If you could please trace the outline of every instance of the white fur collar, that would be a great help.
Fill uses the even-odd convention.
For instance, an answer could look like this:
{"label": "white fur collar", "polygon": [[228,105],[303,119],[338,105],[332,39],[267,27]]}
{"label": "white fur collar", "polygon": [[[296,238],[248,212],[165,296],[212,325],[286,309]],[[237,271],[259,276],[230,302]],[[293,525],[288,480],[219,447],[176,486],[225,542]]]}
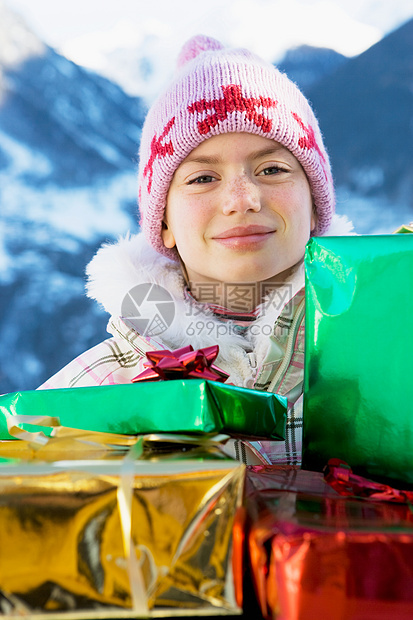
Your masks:
{"label": "white fur collar", "polygon": [[[173,349],[190,344],[196,349],[216,344],[220,346],[220,355],[217,362],[223,369],[235,372],[234,383],[245,384],[251,373],[250,364],[246,362],[246,351],[254,348],[258,363],[264,359],[268,345],[268,329],[264,328],[268,323],[270,331],[282,309],[279,304],[271,302],[271,298],[264,300],[260,307],[254,330],[257,336],[247,332],[246,336],[239,336],[228,323],[225,330],[221,321],[209,311],[195,302],[195,307],[184,297],[184,281],[178,264],[161,255],[151,248],[141,234],[123,237],[115,244],[106,244],[100,248],[87,268],[88,281],[87,288],[88,296],[99,302],[109,314],[115,317],[121,316],[122,302],[129,291],[138,284],[155,283],[168,290],[174,299],[175,309],[175,317],[171,325],[161,335],[162,343],[165,347]],[[282,306],[301,289],[304,283],[304,271],[301,265],[287,282]],[[346,217],[335,215],[327,234],[333,236],[352,234],[352,225]],[[201,322],[205,323],[205,329],[198,329]]]}

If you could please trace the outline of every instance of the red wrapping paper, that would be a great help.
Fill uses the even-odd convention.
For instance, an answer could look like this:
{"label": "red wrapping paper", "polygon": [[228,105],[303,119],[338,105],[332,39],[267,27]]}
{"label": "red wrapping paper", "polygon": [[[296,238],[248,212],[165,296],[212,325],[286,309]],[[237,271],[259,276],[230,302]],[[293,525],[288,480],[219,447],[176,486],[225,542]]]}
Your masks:
{"label": "red wrapping paper", "polygon": [[189,377],[208,380],[215,380],[221,382],[225,382],[229,375],[212,363],[217,357],[219,350],[218,344],[195,351],[191,345],[173,351],[165,350],[150,351],[146,353],[147,361],[143,364],[146,368],[144,371],[132,379],[132,382],[147,381],[153,381],[177,379],[181,379]]}
{"label": "red wrapping paper", "polygon": [[248,544],[250,567],[261,612],[265,618],[283,620],[407,620],[413,618],[413,515],[408,504],[358,499],[343,497],[325,482],[322,474],[290,468],[253,466],[249,468],[247,479]]}
{"label": "red wrapping paper", "polygon": [[346,496],[354,496],[377,501],[387,501],[401,503],[408,503],[413,504],[413,491],[403,490],[396,489],[386,484],[378,483],[363,477],[353,474],[353,471],[347,463],[339,459],[330,459],[324,471],[324,477],[327,483],[341,495]]}

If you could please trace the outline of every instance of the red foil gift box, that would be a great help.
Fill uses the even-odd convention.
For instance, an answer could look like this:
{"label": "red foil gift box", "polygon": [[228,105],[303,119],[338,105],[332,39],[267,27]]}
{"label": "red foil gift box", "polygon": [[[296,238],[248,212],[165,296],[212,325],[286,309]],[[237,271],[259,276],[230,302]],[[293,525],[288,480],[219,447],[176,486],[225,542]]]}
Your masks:
{"label": "red foil gift box", "polygon": [[413,514],[409,504],[344,497],[325,482],[322,474],[289,467],[275,467],[253,466],[248,470],[246,502],[249,522],[248,539],[249,561],[256,593],[263,616],[268,619],[289,620],[407,620],[413,618]]}

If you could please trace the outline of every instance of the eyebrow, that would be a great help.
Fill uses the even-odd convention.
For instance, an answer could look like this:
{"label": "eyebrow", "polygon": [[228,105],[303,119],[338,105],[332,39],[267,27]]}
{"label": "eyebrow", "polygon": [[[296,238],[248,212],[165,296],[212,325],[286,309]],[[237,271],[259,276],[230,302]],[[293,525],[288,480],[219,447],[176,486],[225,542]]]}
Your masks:
{"label": "eyebrow", "polygon": [[[189,155],[182,164],[190,163],[207,164],[214,165],[222,163],[222,158],[219,156],[193,156]],[[274,145],[276,146],[265,149],[258,150],[251,153],[248,158],[251,160],[255,160],[259,158],[274,154],[281,150],[285,149],[280,145]]]}
{"label": "eyebrow", "polygon": [[218,156],[199,156],[191,157],[191,155],[189,155],[182,164],[190,163],[209,164],[218,164],[222,161],[220,157]]}
{"label": "eyebrow", "polygon": [[265,156],[274,154],[280,151],[284,151],[287,149],[281,145],[277,145],[273,146],[272,146],[268,148],[255,151],[250,155],[250,159],[254,160]]}

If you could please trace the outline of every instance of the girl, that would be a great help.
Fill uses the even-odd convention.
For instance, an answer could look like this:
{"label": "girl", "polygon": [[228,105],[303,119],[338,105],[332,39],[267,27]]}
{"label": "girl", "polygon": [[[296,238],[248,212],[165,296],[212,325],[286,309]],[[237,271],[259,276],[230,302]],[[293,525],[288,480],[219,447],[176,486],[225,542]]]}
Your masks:
{"label": "girl", "polygon": [[[127,383],[142,371],[146,350],[175,349],[190,344],[196,349],[218,343],[220,351],[216,364],[230,374],[228,382],[241,386],[280,393],[289,399],[286,442],[243,442],[251,462],[299,464],[301,457],[302,397],[304,354],[304,250],[310,235],[345,234],[352,230],[347,220],[334,219],[334,190],[329,160],[316,119],[307,100],[285,75],[246,50],[226,49],[214,40],[200,35],[190,40],[179,55],[177,76],[150,109],[142,131],[139,170],[139,199],[142,233],[101,248],[88,267],[88,293],[111,314],[108,330],[112,337],[80,356],[40,387],[47,388]],[[238,454],[239,442],[233,441],[229,446]]]}

